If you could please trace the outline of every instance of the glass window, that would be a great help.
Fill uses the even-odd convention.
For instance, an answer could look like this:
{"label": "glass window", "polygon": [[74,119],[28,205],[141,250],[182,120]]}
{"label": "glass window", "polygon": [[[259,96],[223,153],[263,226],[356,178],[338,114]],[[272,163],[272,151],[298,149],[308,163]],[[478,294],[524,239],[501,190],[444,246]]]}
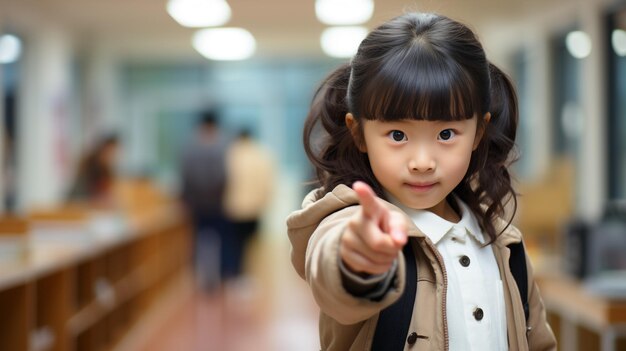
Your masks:
{"label": "glass window", "polygon": [[554,37],[552,48],[553,95],[554,100],[552,118],[552,150],[555,155],[560,156],[569,156],[575,159],[578,152],[580,127],[582,123],[582,116],[580,108],[580,61],[572,56],[566,46],[566,39],[567,33]]}
{"label": "glass window", "polygon": [[515,52],[512,59],[513,65],[512,77],[517,91],[519,108],[519,124],[516,139],[517,146],[521,157],[513,164],[516,174],[526,178],[531,172],[532,162],[530,150],[532,143],[532,126],[530,112],[530,105],[532,102],[530,95],[528,78],[529,72],[529,59],[525,50],[520,50]]}
{"label": "glass window", "polygon": [[275,154],[283,169],[309,181],[309,163],[305,156],[302,144],[302,127],[317,85],[337,66],[339,62],[328,59],[319,60],[246,61],[238,63],[176,64],[142,64],[130,63],[124,66],[123,84],[125,93],[123,98],[129,121],[125,139],[131,151],[123,163],[124,171],[130,173],[149,173],[167,185],[176,184],[177,159],[183,146],[192,135],[199,111],[209,106],[216,106],[220,112],[220,125],[227,136],[232,138],[242,128],[246,128]]}
{"label": "glass window", "polygon": [[552,150],[552,163],[548,175],[554,177],[570,177],[561,181],[565,183],[570,183],[570,190],[574,197],[569,200],[579,204],[579,194],[577,190],[583,186],[577,170],[581,169],[582,149],[581,150],[584,119],[581,103],[581,61],[568,49],[566,39],[569,33],[573,33],[574,29],[553,37],[551,48],[552,94],[551,134]]}

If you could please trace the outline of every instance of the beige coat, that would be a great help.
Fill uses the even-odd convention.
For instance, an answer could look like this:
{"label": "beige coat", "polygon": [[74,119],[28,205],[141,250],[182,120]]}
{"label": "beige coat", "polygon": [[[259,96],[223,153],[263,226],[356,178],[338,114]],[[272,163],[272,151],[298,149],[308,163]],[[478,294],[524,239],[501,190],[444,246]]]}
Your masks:
{"label": "beige coat", "polygon": [[[340,185],[317,202],[313,192],[305,198],[302,209],[291,214],[287,219],[288,233],[292,245],[291,260],[298,274],[307,281],[320,308],[320,341],[323,350],[370,350],[379,312],[397,300],[401,295],[405,285],[405,270],[403,254],[399,253],[399,262],[395,284],[380,302],[353,296],[344,289],[339,269],[339,242],[348,218],[360,210],[356,193],[346,185]],[[413,346],[406,344],[405,350],[448,350],[448,340],[446,320],[446,301],[447,277],[442,258],[431,241],[415,226],[405,213],[409,226],[408,235],[417,239],[409,241],[413,247],[418,267],[417,293],[409,333],[415,332],[421,336]],[[508,340],[511,351],[536,350],[556,350],[556,342],[552,331],[546,321],[545,310],[535,282],[529,259],[528,266],[530,319],[527,331],[524,313],[517,285],[510,271],[508,261],[510,252],[506,245],[522,241],[521,233],[511,225],[492,245],[496,260],[499,266],[503,283],[507,320]],[[395,211],[403,212],[392,204],[386,203],[389,208]],[[501,220],[500,226],[506,224]]]}
{"label": "beige coat", "polygon": [[225,211],[230,220],[241,221],[257,220],[263,214],[271,200],[274,180],[274,162],[270,153],[259,144],[251,139],[240,139],[233,143],[228,151],[226,160],[228,180],[224,202]]}

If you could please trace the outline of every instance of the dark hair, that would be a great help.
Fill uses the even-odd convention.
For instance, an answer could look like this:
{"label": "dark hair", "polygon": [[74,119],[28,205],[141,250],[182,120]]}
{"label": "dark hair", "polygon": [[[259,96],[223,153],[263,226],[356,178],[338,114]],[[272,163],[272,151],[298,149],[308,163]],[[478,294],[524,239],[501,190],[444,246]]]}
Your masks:
{"label": "dark hair", "polygon": [[115,146],[119,144],[120,140],[118,134],[114,132],[109,132],[109,133],[102,135],[95,145],[93,149],[96,150],[100,150],[110,146]]}
{"label": "dark hair", "polygon": [[[357,121],[364,119],[387,121],[410,119],[419,120],[463,120],[477,116],[478,128],[484,130],[483,138],[472,156],[468,170],[464,178],[452,192],[469,206],[492,241],[498,236],[493,223],[496,217],[504,215],[504,207],[510,196],[517,208],[516,196],[507,167],[512,161],[509,154],[513,151],[518,118],[516,93],[509,78],[499,69],[488,61],[482,46],[475,35],[468,27],[447,17],[434,14],[410,13],[392,19],[375,29],[364,39],[351,63],[343,65],[329,75],[316,92],[304,128],[304,144],[307,155],[317,171],[317,177],[322,187],[318,197],[340,184],[350,185],[358,179],[368,183],[380,197],[385,197],[384,191],[372,172],[367,154],[360,151],[358,146],[362,142],[362,134],[353,136],[345,123],[345,116],[349,111]],[[491,112],[491,120],[487,124],[482,117]]]}
{"label": "dark hair", "polygon": [[79,162],[75,179],[69,193],[69,199],[76,200],[88,198],[95,198],[109,192],[115,176],[113,166],[103,159],[105,153],[113,148],[117,148],[120,144],[120,139],[118,135],[114,133],[108,133],[99,137],[88,152],[84,154]]}
{"label": "dark hair", "polygon": [[199,116],[198,123],[201,126],[217,126],[218,122],[218,117],[219,113],[218,112],[215,108],[210,108],[212,109],[208,109],[201,111]]}
{"label": "dark hair", "polygon": [[237,136],[239,139],[243,139],[252,138],[252,133],[250,128],[246,127],[242,128],[241,128],[238,133]]}

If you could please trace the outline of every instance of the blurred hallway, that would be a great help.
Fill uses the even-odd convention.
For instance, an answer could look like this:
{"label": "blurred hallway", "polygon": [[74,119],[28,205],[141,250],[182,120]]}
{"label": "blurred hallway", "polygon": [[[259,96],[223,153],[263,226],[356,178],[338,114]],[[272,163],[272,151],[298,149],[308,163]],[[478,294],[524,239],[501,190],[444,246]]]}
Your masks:
{"label": "blurred hallway", "polygon": [[211,294],[194,289],[191,280],[187,279],[185,288],[180,291],[160,317],[153,329],[144,336],[142,351],[190,350],[199,351],[231,351],[248,350],[271,351],[301,351],[317,350],[319,343],[317,337],[317,308],[304,282],[297,277],[289,262],[289,249],[283,241],[278,243],[265,240],[256,240],[252,246],[246,262],[247,277],[231,284],[218,292]]}
{"label": "blurred hallway", "polygon": [[[363,0],[373,6],[370,16],[354,23],[362,33],[345,42],[333,31],[349,25],[329,22],[318,15],[315,4],[344,1],[145,0],[125,2],[86,0],[0,0],[0,215],[0,351],[279,350],[318,350],[318,309],[305,282],[298,277],[290,263],[285,217],[300,206],[313,172],[302,143],[302,129],[318,84],[335,68],[351,59],[364,33],[392,17],[411,11],[439,13],[471,25],[483,44],[489,60],[513,78],[519,98],[519,123],[516,144],[520,156],[511,173],[520,196],[514,224],[522,231],[536,274],[551,285],[542,288],[551,323],[566,351],[610,350],[611,338],[618,338],[616,350],[626,350],[626,201],[626,0],[431,1]],[[183,215],[176,210],[182,189],[180,156],[195,130],[199,115],[208,109],[220,110],[219,125],[229,143],[246,130],[273,155],[273,202],[263,205],[263,230],[251,244],[244,270],[247,278],[214,296],[195,290],[191,274],[190,231]],[[248,56],[238,58],[209,55],[200,38],[227,28],[239,29],[253,39],[238,45],[228,39],[221,51],[248,46]],[[229,9],[230,16],[221,24],[188,26],[169,10],[173,3],[192,3],[190,15],[208,15],[196,7],[200,2]],[[115,136],[114,150],[99,147],[107,136]],[[332,13],[349,14],[360,12],[353,8]],[[96,181],[83,183],[84,173]],[[204,162],[208,169],[216,169],[213,162]],[[267,189],[254,183],[252,189]]]}

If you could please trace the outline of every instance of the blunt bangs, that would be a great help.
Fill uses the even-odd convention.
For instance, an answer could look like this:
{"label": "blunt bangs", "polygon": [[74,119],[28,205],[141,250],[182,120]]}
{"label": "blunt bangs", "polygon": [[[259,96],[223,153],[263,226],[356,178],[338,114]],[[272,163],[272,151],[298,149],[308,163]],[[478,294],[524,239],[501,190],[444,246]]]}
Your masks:
{"label": "blunt bangs", "polygon": [[390,121],[408,119],[436,121],[441,120],[448,121],[469,119],[476,115],[481,115],[486,111],[488,102],[482,101],[481,96],[488,96],[488,92],[480,92],[468,73],[458,64],[445,55],[439,53],[431,47],[426,48],[422,45],[418,44],[409,46],[403,55],[391,55],[383,59],[378,71],[364,86],[362,100],[355,103],[356,113],[361,117],[372,120]]}

